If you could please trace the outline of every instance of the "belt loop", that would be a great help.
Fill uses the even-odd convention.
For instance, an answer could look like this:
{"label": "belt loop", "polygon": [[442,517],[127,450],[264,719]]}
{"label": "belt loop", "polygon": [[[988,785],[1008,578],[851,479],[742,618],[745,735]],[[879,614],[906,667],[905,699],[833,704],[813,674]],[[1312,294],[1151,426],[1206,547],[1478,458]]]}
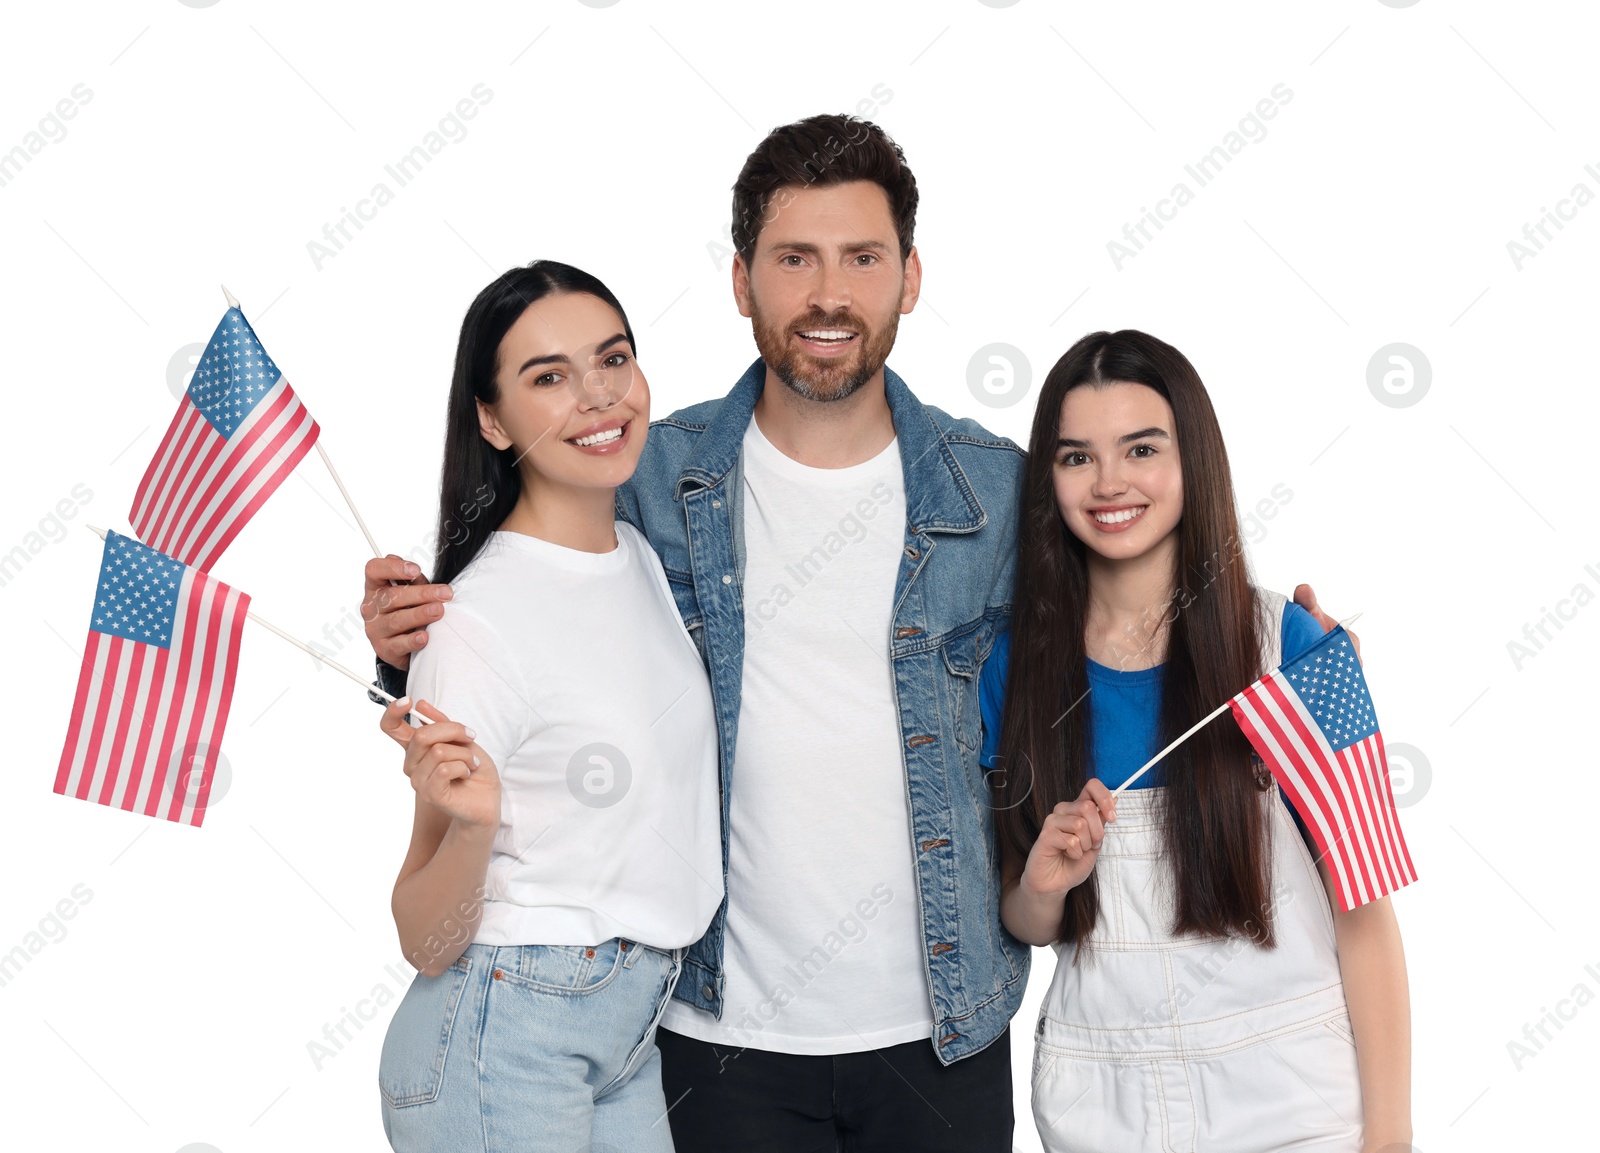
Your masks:
{"label": "belt loop", "polygon": [[623,968],[631,970],[642,951],[635,942],[631,942],[626,939],[618,938],[620,949],[626,954],[626,959],[623,964]]}

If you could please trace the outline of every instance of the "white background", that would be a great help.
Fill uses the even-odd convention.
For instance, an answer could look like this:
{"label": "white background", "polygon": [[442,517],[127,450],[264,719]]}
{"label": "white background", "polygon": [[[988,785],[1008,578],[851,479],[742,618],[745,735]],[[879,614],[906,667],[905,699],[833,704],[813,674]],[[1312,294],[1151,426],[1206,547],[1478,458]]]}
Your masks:
{"label": "white background", "polygon": [[[1292,494],[1252,548],[1259,580],[1283,591],[1309,579],[1335,616],[1355,614],[1386,739],[1416,750],[1395,780],[1421,882],[1397,897],[1412,983],[1417,1148],[1475,1150],[1592,1145],[1571,1119],[1592,1095],[1600,1036],[1600,935],[1593,912],[1593,662],[1600,607],[1577,607],[1519,668],[1507,646],[1581,584],[1600,594],[1600,540],[1592,507],[1598,206],[1585,206],[1518,268],[1506,245],[1580,183],[1600,194],[1600,109],[1593,95],[1597,21],[1588,5],[1345,3],[1097,6],[1039,2],[797,5],[548,2],[460,6],[146,2],[7,6],[0,86],[0,152],[18,144],[79,83],[93,95],[0,190],[8,423],[0,554],[21,548],[4,578],[10,835],[0,839],[0,954],[20,945],[29,958],[0,989],[6,1145],[138,1151],[384,1148],[374,1076],[384,1028],[405,978],[387,902],[409,831],[410,791],[360,689],[248,625],[218,790],[203,829],[180,827],[52,794],[101,547],[82,522],[116,528],[175,405],[168,365],[217,324],[225,281],[323,428],[323,442],[384,549],[411,553],[431,526],[447,379],[462,311],[493,274],[540,256],[568,260],[601,275],[629,309],[658,414],[727,390],[755,353],[728,289],[729,188],[745,156],[771,126],[868,100],[917,173],[925,292],[890,360],[924,400],[1024,441],[1033,399],[996,409],[969,389],[968,361],[993,341],[1017,346],[1037,385],[1056,357],[1087,330],[1136,326],[1175,344],[1195,362],[1219,409],[1243,506],[1286,484]],[[314,454],[214,566],[269,620],[371,668],[355,619],[365,544]],[[481,82],[493,97],[425,170],[319,268],[307,248]],[[1431,366],[1431,388],[1409,407],[1381,401],[1368,386],[1368,360],[1392,342],[1412,344]],[[1280,83],[1293,98],[1203,189],[1184,173]],[[1013,1042],[1019,1150],[1038,1149],[1026,1098],[1032,1019],[1054,959],[1041,949]],[[1182,179],[1196,196],[1119,270],[1106,245]],[[388,1005],[318,1068],[307,1044],[381,987]],[[1572,1017],[1518,1064],[1507,1044],[1558,1007]],[[77,915],[47,923],[63,898]]]}

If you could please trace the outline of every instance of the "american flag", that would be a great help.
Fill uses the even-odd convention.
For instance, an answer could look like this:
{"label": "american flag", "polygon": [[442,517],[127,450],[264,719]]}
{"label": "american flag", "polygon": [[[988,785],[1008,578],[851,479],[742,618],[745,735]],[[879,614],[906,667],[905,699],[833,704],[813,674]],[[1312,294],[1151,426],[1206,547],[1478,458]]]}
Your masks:
{"label": "american flag", "polygon": [[241,311],[229,307],[196,366],[187,391],[138,488],[128,519],[140,540],[183,563],[208,570],[240,530],[315,443],[320,429],[261,345]]}
{"label": "american flag", "polygon": [[231,700],[241,629],[250,602],[247,594],[130,538],[107,532],[95,601],[68,732],[54,787],[56,793],[197,826],[202,822]]}
{"label": "american flag", "polygon": [[1234,717],[1306,823],[1333,876],[1345,911],[1379,898],[1417,879],[1399,824],[1382,738],[1358,658],[1346,630],[1337,626],[1299,656],[1258,680],[1230,701]]}

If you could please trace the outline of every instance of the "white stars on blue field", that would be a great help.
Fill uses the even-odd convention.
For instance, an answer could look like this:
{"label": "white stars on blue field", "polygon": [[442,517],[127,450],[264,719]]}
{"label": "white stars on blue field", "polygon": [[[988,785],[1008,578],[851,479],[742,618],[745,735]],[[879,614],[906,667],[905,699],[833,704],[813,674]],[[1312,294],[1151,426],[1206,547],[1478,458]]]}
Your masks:
{"label": "white stars on blue field", "polygon": [[218,326],[194,370],[188,392],[190,399],[221,436],[229,438],[281,375],[278,368],[265,351],[241,311],[230,307]]}
{"label": "white stars on blue field", "polygon": [[1358,658],[1343,628],[1331,632],[1300,656],[1282,667],[1282,673],[1323,732],[1331,748],[1337,752],[1368,737],[1379,728]]}
{"label": "white stars on blue field", "polygon": [[96,631],[163,648],[170,647],[176,608],[185,566],[160,552],[114,532],[107,532],[91,625]]}

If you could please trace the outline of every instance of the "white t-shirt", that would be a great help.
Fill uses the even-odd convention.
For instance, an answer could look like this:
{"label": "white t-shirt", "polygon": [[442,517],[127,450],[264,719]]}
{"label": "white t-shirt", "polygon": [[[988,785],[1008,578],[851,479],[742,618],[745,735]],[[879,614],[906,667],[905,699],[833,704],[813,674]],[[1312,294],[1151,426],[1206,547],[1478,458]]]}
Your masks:
{"label": "white t-shirt", "polygon": [[932,1020],[889,640],[895,580],[902,557],[906,505],[898,441],[867,462],[841,469],[818,469],[795,462],[768,441],[752,418],[744,439],[745,645],[738,739],[732,776],[724,1005],[722,1019],[674,1000],[661,1021],[670,1030],[721,1044],[809,1055],[856,1052],[930,1037]]}
{"label": "white t-shirt", "polygon": [[488,868],[484,910],[476,943],[590,945],[618,936],[660,948],[686,946],[701,937],[722,899],[717,734],[706,671],[682,623],[658,557],[636,528],[617,522],[618,548],[602,555],[569,548],[523,534],[498,530],[457,578],[442,618],[429,627],[429,644],[413,656],[406,689],[476,731],[476,742],[492,756],[502,779],[502,816]]}

